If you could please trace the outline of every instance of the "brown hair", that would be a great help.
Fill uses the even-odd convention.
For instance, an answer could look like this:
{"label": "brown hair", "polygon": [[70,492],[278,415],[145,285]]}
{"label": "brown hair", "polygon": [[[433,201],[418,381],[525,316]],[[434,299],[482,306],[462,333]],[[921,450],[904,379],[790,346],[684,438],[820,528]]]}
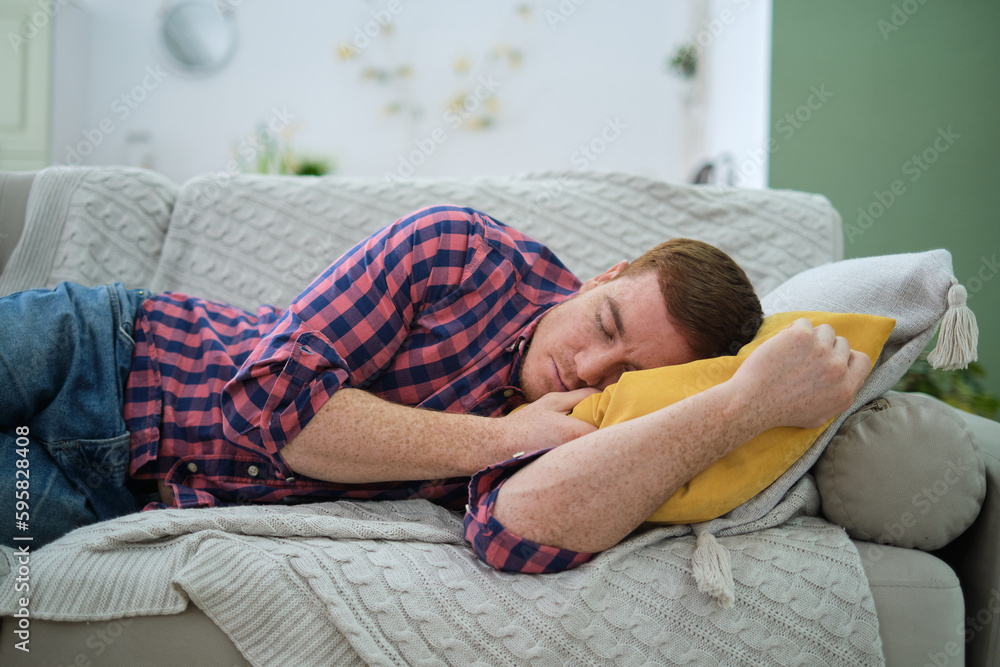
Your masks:
{"label": "brown hair", "polygon": [[634,276],[647,271],[656,271],[669,314],[684,333],[688,343],[699,358],[708,358],[736,353],[755,336],[763,320],[762,308],[752,285],[744,272],[726,253],[704,242],[683,238],[675,238],[660,244],[627,266],[616,278]]}

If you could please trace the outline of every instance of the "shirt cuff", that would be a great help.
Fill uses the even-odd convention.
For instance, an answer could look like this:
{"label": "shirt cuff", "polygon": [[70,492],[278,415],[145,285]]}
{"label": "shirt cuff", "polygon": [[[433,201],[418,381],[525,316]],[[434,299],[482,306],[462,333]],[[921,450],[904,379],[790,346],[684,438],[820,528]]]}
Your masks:
{"label": "shirt cuff", "polygon": [[504,482],[524,466],[547,452],[548,448],[492,465],[476,473],[471,479],[469,485],[469,502],[464,520],[465,537],[472,545],[475,552],[485,563],[499,570],[523,573],[541,574],[558,572],[574,568],[591,559],[595,553],[579,552],[538,543],[518,535],[507,529],[492,514],[497,495]]}
{"label": "shirt cuff", "polygon": [[[267,397],[257,419],[259,424],[259,443],[274,464],[279,478],[286,479],[295,475],[279,452],[296,437],[330,397],[345,384],[349,376],[347,365],[330,341],[319,332],[303,331],[295,335],[291,343],[287,344],[288,353],[267,389]],[[253,378],[252,382],[237,393],[238,387],[232,382],[225,388],[236,394],[232,401],[236,405],[239,397],[246,406],[245,411],[252,415],[254,402],[244,396],[267,385],[258,378]],[[243,419],[251,439],[255,433],[252,420]],[[239,428],[233,428],[226,432],[227,437],[237,438],[242,434]],[[256,362],[256,366],[269,369],[270,361],[262,359]]]}

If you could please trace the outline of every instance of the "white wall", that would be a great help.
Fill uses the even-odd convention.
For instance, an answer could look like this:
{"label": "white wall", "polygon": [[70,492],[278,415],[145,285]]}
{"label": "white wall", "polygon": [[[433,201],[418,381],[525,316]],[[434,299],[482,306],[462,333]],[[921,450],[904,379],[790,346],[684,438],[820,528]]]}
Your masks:
{"label": "white wall", "polygon": [[704,115],[703,156],[718,161],[724,154],[731,157],[731,172],[733,185],[748,187],[766,187],[768,180],[771,49],[772,0],[707,0],[699,5],[702,16],[695,16],[694,41],[703,45]]}
{"label": "white wall", "polygon": [[[412,175],[416,177],[501,174],[532,170],[578,168],[627,172],[676,181],[687,181],[701,158],[727,148],[739,151],[761,142],[760,127],[745,116],[738,123],[728,108],[735,97],[750,95],[765,100],[758,116],[766,119],[767,89],[753,91],[767,76],[748,77],[737,71],[757,64],[740,53],[749,42],[760,41],[762,16],[769,18],[769,1],[757,0],[705,50],[707,64],[702,135],[684,103],[686,84],[663,70],[664,59],[693,32],[701,3],[635,0],[626,4],[580,0],[525,1],[531,16],[517,14],[515,4],[460,2],[456,0],[389,1],[233,0],[241,42],[226,70],[198,79],[170,70],[157,40],[158,17],[169,3],[156,0],[76,0],[85,3],[85,11],[66,6],[56,17],[55,76],[56,86],[51,158],[58,164],[134,164],[143,158],[125,140],[131,134],[148,133],[153,167],[179,182],[198,174],[230,169],[238,145],[252,135],[258,123],[294,115],[292,143],[299,152],[334,156],[339,174],[354,176]],[[470,129],[486,106],[474,96],[480,77],[496,86],[489,130]],[[395,68],[401,64],[412,67],[412,76],[384,86],[362,76],[365,67]],[[449,99],[469,95],[476,112],[456,129],[458,115],[445,116]],[[337,55],[337,45],[354,42],[363,46],[349,63]],[[421,117],[383,112],[392,103],[423,110]],[[515,50],[521,54],[521,67],[513,67],[496,51]],[[463,57],[471,65],[467,74],[456,74],[452,65]],[[373,22],[376,12],[392,17],[387,31]],[[368,44],[356,38],[366,27],[377,34]]]}

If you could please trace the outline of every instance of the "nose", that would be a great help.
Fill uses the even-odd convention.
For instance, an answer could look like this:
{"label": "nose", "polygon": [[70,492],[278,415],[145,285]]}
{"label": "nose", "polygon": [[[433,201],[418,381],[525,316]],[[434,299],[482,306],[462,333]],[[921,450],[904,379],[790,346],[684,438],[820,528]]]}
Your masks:
{"label": "nose", "polygon": [[621,362],[612,350],[591,347],[580,351],[575,355],[574,360],[577,376],[583,385],[602,390],[620,379]]}

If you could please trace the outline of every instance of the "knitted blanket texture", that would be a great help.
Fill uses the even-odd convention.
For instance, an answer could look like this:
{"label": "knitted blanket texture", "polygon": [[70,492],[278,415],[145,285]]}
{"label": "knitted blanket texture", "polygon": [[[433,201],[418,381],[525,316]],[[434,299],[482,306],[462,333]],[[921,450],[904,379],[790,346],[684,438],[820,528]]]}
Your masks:
{"label": "knitted blanket texture", "polygon": [[[179,613],[192,601],[220,626],[253,665],[269,665],[882,665],[883,661],[874,604],[854,548],[843,530],[811,515],[819,498],[810,478],[805,477],[753,534],[719,538],[731,555],[737,601],[728,609],[697,589],[690,572],[695,543],[688,527],[665,527],[638,534],[576,569],[554,575],[523,575],[498,572],[480,563],[463,539],[460,517],[426,501],[366,502],[345,501],[287,507],[249,507],[147,512],[81,528],[32,555],[32,616],[38,619],[103,620],[139,615]],[[10,614],[18,603],[11,580],[0,582],[0,613]],[[14,552],[4,546],[4,553],[15,577]]]}

